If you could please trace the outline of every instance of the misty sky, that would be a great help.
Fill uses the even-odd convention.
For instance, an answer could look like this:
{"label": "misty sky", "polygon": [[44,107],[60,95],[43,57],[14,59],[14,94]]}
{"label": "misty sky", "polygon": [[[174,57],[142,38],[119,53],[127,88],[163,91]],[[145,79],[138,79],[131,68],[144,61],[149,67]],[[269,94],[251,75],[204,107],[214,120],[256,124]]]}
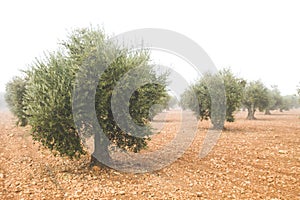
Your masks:
{"label": "misty sky", "polygon": [[[20,74],[19,70],[27,68],[31,64],[35,57],[42,57],[44,51],[49,51],[57,49],[57,43],[64,38],[71,29],[93,25],[99,25],[104,27],[106,33],[115,35],[138,28],[160,28],[167,29],[181,33],[198,43],[212,59],[218,69],[229,67],[239,76],[251,80],[261,79],[267,86],[278,85],[283,95],[296,93],[296,87],[300,81],[300,1],[282,1],[257,1],[234,1],[230,0],[224,1],[137,1],[85,1],[62,1],[54,0],[45,2],[41,1],[0,1],[0,21],[1,25],[0,40],[1,65],[0,82],[0,92],[5,90],[5,84],[14,76]],[[168,56],[162,57],[157,56],[157,61],[165,65],[178,66],[183,66],[181,62]],[[190,73],[193,79],[193,73],[185,68],[185,77]]]}

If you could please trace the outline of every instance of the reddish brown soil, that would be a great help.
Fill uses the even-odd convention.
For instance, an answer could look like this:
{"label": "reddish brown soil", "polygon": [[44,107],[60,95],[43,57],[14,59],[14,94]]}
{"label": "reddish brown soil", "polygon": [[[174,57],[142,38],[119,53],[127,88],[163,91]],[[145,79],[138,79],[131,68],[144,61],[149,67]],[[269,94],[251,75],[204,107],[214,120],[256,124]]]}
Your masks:
{"label": "reddish brown soil", "polygon": [[[261,113],[257,113],[258,120],[252,121],[244,120],[246,113],[242,111],[236,115],[236,122],[226,124],[226,129],[222,134],[217,144],[207,157],[200,159],[198,157],[202,142],[209,125],[207,121],[199,123],[197,135],[194,141],[186,153],[174,163],[158,171],[144,174],[138,174],[122,173],[112,170],[89,167],[89,155],[84,157],[77,161],[72,161],[68,159],[53,156],[49,151],[32,142],[30,135],[30,128],[15,127],[13,123],[14,120],[10,114],[2,113],[0,119],[0,199],[149,199],[274,199],[300,199],[300,117],[300,109],[287,112],[273,112],[273,115],[266,116]],[[154,151],[173,138],[178,126],[179,120],[177,112],[173,111],[167,115],[167,122],[161,134],[154,136],[147,151]]]}

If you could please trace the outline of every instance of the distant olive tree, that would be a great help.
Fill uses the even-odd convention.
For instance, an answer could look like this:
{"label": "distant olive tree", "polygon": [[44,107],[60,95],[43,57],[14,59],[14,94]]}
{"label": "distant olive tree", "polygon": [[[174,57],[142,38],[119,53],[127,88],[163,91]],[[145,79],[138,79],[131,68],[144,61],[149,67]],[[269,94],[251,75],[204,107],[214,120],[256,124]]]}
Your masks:
{"label": "distant olive tree", "polygon": [[5,93],[0,92],[0,111],[6,111],[7,109],[7,104],[5,98]]}
{"label": "distant olive tree", "polygon": [[[223,93],[224,97],[224,86],[223,81],[218,75],[205,74],[202,78],[184,92],[181,97],[181,105],[183,105],[183,108],[188,108],[194,112],[198,119],[203,120],[208,120],[210,119],[214,129],[222,129],[224,125],[225,117],[226,102],[225,98],[218,98],[218,95]],[[213,102],[214,100],[215,110],[212,110],[213,106]]]}
{"label": "distant olive tree", "polygon": [[256,119],[254,115],[257,110],[263,111],[264,110],[269,106],[269,99],[268,92],[268,88],[264,86],[264,84],[260,81],[252,81],[254,82],[249,82],[246,86],[244,90],[243,98],[242,102],[245,107],[248,111],[247,119],[251,120]]}
{"label": "distant olive tree", "polygon": [[267,115],[271,115],[271,112],[269,111],[280,109],[282,107],[283,103],[283,97],[282,97],[278,88],[278,86],[274,85],[271,90],[270,88],[268,91],[268,104],[266,108],[265,109],[265,114]]}
{"label": "distant olive tree", "polygon": [[240,108],[242,104],[243,92],[244,89],[246,85],[246,81],[245,80],[234,75],[230,69],[224,69],[219,72],[221,76],[224,81],[226,97],[226,119],[228,122],[232,122],[235,120],[234,116],[234,112]]}
{"label": "distant olive tree", "polygon": [[[297,90],[299,97],[300,95],[300,86],[298,86]],[[300,98],[299,101],[300,103]]]}
{"label": "distant olive tree", "polygon": [[296,95],[287,95],[282,97],[283,101],[282,104],[279,109],[280,109],[281,112],[290,110],[291,109],[299,108],[300,106],[300,97],[295,94]]}
{"label": "distant olive tree", "polygon": [[14,77],[11,81],[6,84],[6,90],[5,99],[10,110],[17,118],[18,119],[16,123],[18,125],[22,126],[26,126],[28,123],[28,117],[26,113],[26,110],[24,106],[24,98],[26,89],[27,81],[25,78],[19,77]]}
{"label": "distant olive tree", "polygon": [[[220,71],[214,75],[209,74],[205,74],[200,80],[186,90],[184,92],[181,96],[180,104],[183,109],[189,109],[195,112],[195,113],[200,120],[206,120],[210,119],[215,128],[223,127],[225,120],[229,122],[234,122],[234,112],[241,106],[241,102],[243,93],[243,89],[246,83],[243,79],[238,78],[228,69]],[[212,110],[213,106],[212,101],[213,97],[217,107],[214,111]],[[224,100],[221,95],[225,95],[226,98]]]}
{"label": "distant olive tree", "polygon": [[176,107],[177,105],[178,107],[178,100],[176,96],[170,95],[169,98],[170,96],[167,107],[170,109],[171,107],[171,109]]}

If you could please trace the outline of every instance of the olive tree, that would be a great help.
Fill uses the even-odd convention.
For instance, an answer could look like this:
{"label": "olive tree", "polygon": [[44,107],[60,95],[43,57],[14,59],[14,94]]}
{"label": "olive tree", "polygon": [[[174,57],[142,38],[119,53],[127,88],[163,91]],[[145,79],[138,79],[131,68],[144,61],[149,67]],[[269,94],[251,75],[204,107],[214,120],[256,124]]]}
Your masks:
{"label": "olive tree", "polygon": [[[142,50],[131,52],[127,49],[121,48],[110,42],[108,37],[104,34],[103,30],[88,28],[74,30],[68,37],[68,39],[62,42],[63,49],[55,53],[50,53],[44,60],[36,60],[31,69],[26,72],[28,77],[28,85],[26,89],[25,101],[26,111],[29,116],[29,123],[32,127],[32,131],[33,139],[39,141],[45,146],[54,151],[72,158],[78,157],[86,152],[83,146],[82,135],[88,136],[90,127],[89,120],[93,117],[92,113],[86,113],[84,117],[85,118],[80,127],[76,126],[72,111],[74,107],[73,101],[80,100],[84,104],[75,106],[79,114],[85,113],[86,106],[83,102],[94,102],[97,120],[110,142],[124,150],[129,150],[137,152],[146,147],[151,131],[148,120],[150,107],[155,104],[161,104],[167,95],[166,88],[166,74],[157,75],[149,63],[149,52]],[[131,81],[121,86],[125,88],[132,87],[136,81],[143,77],[151,83],[138,87],[131,96],[126,108],[120,109],[129,109],[130,116],[136,124],[146,127],[144,132],[139,133],[140,138],[134,136],[120,128],[112,112],[113,98],[112,100],[113,93],[120,80],[130,71],[134,70],[136,66],[140,66],[140,72],[145,76],[139,76],[135,75],[131,76]],[[96,155],[100,154],[110,158],[108,150],[109,146],[103,144],[97,133],[95,133],[93,160]],[[74,89],[77,84],[76,79],[83,76],[87,76],[87,81],[80,86],[81,90],[74,100]]]}
{"label": "olive tree", "polygon": [[268,104],[266,108],[265,109],[265,113],[266,115],[270,115],[272,113],[269,111],[280,109],[281,106],[282,108],[283,103],[283,99],[277,86],[275,85],[271,87],[273,88],[269,90],[268,91]]}
{"label": "olive tree", "polygon": [[280,109],[281,112],[286,111],[292,109],[299,108],[300,106],[300,100],[299,96],[295,95],[286,95],[282,97],[282,104],[279,109]]}
{"label": "olive tree", "polygon": [[16,124],[22,126],[26,126],[28,122],[25,108],[24,107],[24,99],[27,82],[26,78],[20,77],[14,77],[11,81],[6,84],[6,89],[5,100],[11,112],[16,116],[18,120],[17,120]]}
{"label": "olive tree", "polygon": [[226,120],[229,122],[234,122],[234,112],[240,108],[241,106],[244,87],[245,89],[246,82],[244,79],[237,77],[228,69],[225,69],[219,72],[221,76],[224,81],[225,88],[226,102]]}
{"label": "olive tree", "polygon": [[[202,78],[193,85],[188,88],[181,96],[180,104],[183,109],[190,109],[196,113],[197,117],[201,120],[206,120],[211,119],[212,122],[215,128],[223,127],[225,120],[229,122],[234,122],[234,113],[241,105],[241,101],[243,93],[243,89],[245,85],[245,80],[235,77],[229,69],[225,69],[221,71],[214,75],[209,74],[205,74]],[[213,97],[215,101],[221,101],[214,104],[218,106],[213,112],[212,109],[213,107],[212,102]],[[220,95],[225,95],[226,99],[222,99]],[[196,98],[191,98],[194,94]],[[227,114],[224,116],[225,112]]]}
{"label": "olive tree", "polygon": [[261,81],[252,81],[247,84],[244,90],[243,98],[242,102],[248,111],[247,119],[251,120],[256,119],[254,115],[257,110],[257,109],[261,111],[265,110],[269,105],[268,90]]}

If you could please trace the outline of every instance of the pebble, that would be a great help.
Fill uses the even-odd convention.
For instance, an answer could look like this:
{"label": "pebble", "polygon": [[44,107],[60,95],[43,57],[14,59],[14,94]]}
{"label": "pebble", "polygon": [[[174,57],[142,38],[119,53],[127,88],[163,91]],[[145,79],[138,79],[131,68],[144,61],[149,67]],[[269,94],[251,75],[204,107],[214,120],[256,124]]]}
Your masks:
{"label": "pebble", "polygon": [[278,153],[281,154],[287,154],[289,152],[286,150],[279,150]]}
{"label": "pebble", "polygon": [[202,197],[203,193],[204,192],[196,192],[197,197]]}

